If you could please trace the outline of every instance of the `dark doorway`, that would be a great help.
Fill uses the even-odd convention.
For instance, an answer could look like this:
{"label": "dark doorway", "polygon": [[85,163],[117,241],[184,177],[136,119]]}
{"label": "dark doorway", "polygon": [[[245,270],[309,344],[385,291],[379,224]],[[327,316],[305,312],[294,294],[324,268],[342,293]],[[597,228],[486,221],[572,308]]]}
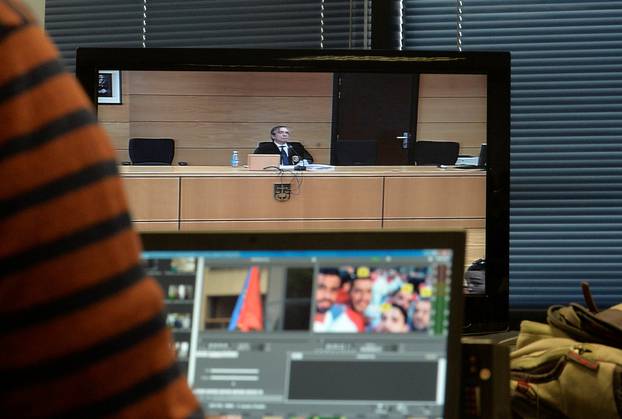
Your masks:
{"label": "dark doorway", "polygon": [[[331,162],[336,165],[336,157],[337,141],[366,141],[375,140],[377,145],[376,165],[404,165],[412,163],[411,146],[416,130],[418,85],[419,75],[355,73],[340,73],[335,75],[334,113],[335,119],[333,127]],[[405,149],[402,137],[408,132],[409,140]]]}

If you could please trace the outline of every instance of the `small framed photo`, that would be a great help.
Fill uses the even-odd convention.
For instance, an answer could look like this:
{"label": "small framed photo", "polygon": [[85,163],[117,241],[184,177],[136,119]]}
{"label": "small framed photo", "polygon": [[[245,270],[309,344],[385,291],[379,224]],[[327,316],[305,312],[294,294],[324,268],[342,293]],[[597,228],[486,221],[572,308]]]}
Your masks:
{"label": "small framed photo", "polygon": [[100,70],[98,77],[98,104],[121,104],[121,75],[119,70]]}

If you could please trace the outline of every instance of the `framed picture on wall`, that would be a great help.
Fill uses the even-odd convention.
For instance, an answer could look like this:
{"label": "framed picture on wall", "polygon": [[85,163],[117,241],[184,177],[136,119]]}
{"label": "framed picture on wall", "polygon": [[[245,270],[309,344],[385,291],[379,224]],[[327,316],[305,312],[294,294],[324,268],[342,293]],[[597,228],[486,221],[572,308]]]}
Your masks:
{"label": "framed picture on wall", "polygon": [[99,70],[97,91],[99,104],[122,104],[121,95],[121,75],[119,70]]}

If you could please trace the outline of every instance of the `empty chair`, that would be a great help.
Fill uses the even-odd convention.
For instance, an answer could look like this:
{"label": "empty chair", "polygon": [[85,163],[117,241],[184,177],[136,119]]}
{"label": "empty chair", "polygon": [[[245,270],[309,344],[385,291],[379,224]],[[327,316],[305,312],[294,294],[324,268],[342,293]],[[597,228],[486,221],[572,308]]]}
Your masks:
{"label": "empty chair", "polygon": [[132,165],[171,165],[174,157],[174,140],[169,138],[131,138],[129,141],[129,154]]}
{"label": "empty chair", "polygon": [[335,148],[334,165],[350,166],[361,165],[375,165],[377,157],[377,144],[375,140],[338,140],[335,144]]}
{"label": "empty chair", "polygon": [[416,165],[454,165],[457,160],[460,146],[458,142],[446,141],[431,141],[419,140],[414,143],[414,160]]}

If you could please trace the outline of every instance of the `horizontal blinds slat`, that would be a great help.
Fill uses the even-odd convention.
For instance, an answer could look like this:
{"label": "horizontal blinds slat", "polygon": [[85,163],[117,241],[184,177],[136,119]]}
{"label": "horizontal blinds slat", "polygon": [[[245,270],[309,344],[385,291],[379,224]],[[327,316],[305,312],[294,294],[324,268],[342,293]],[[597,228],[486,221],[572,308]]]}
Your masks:
{"label": "horizontal blinds slat", "polygon": [[99,3],[87,0],[46,0],[45,5],[45,27],[59,49],[64,63],[68,70],[73,72],[75,67],[75,51],[77,47],[140,47],[142,39],[142,0],[109,0]]}
{"label": "horizontal blinds slat", "polygon": [[456,50],[456,0],[433,0],[427,1],[403,0],[402,23],[402,44],[405,49],[435,50]]}
{"label": "horizontal blinds slat", "polygon": [[217,1],[198,0],[182,2],[170,0],[148,0],[146,24],[146,47],[303,47],[320,46],[320,5],[318,1],[304,0],[292,0],[287,2],[267,1],[260,2],[245,0]]}
{"label": "horizontal blinds slat", "polygon": [[368,2],[367,19],[367,24],[365,18],[365,2],[361,0],[352,1],[352,2],[344,0],[336,1],[322,1],[323,8],[322,15],[322,43],[324,48],[362,48],[366,46],[364,36],[370,33],[370,28],[371,2]]}
{"label": "horizontal blinds slat", "polygon": [[[364,0],[338,0],[333,1],[311,0],[293,0],[285,2],[278,0],[187,0],[182,2],[170,0],[115,0],[99,3],[88,0],[47,0],[46,5],[46,28],[54,39],[68,68],[73,71],[75,63],[75,50],[78,46],[141,47],[144,38],[146,47],[198,47],[347,48],[360,48],[366,45],[364,38],[366,33],[369,37],[370,19],[365,23]],[[143,5],[145,5],[145,31],[143,34]]]}
{"label": "horizontal blinds slat", "polygon": [[[593,290],[601,304],[618,302],[622,293],[619,281],[621,264],[619,254],[622,219],[620,178],[621,147],[611,147],[599,153],[594,151],[606,131],[622,133],[620,124],[615,115],[620,111],[620,92],[610,88],[606,91],[593,89],[595,79],[602,86],[611,87],[611,73],[622,64],[618,52],[622,41],[612,22],[619,22],[620,13],[614,16],[601,11],[576,14],[582,29],[567,23],[533,29],[539,19],[524,26],[514,24],[511,30],[522,30],[523,34],[509,35],[507,27],[494,35],[485,30],[477,30],[470,39],[467,34],[464,44],[465,48],[481,48],[486,37],[495,36],[495,42],[511,44],[512,51],[522,52],[513,62],[513,114],[512,134],[511,251],[511,303],[515,306],[532,306],[581,300],[578,284],[581,280],[590,280]],[[577,170],[587,176],[602,172],[613,175],[608,182],[576,183]],[[552,173],[565,178],[566,186],[560,193],[560,183],[550,184],[548,188],[539,183],[550,177]],[[537,153],[531,148],[535,142],[555,143],[553,149]],[[477,15],[465,16],[465,34],[469,33],[468,25],[478,25]],[[586,15],[608,16],[590,24]],[[532,94],[543,88],[553,87],[542,94]],[[540,81],[538,85],[530,85],[529,78]],[[556,129],[556,136],[537,135],[551,132]],[[528,142],[525,148],[514,147],[524,141]],[[534,46],[531,40],[538,37],[542,40]],[[515,177],[525,177],[524,182],[516,182]],[[570,31],[568,36],[558,35],[564,30]],[[572,135],[565,144],[563,134]],[[519,77],[522,83],[514,83]],[[578,136],[583,131],[587,136]]]}
{"label": "horizontal blinds slat", "polygon": [[199,0],[183,2],[168,0],[148,0],[146,26],[146,47],[216,47],[317,48],[323,46],[329,48],[347,48],[350,43],[352,47],[363,45],[364,21],[363,0],[352,1],[352,21],[350,21],[350,1],[293,0],[285,2],[271,0],[265,1],[233,0],[225,1]]}
{"label": "horizontal blinds slat", "polygon": [[[512,52],[510,238],[510,305],[515,308],[543,307],[551,304],[582,300],[578,282],[588,279],[600,306],[622,302],[622,146],[622,55],[622,33],[619,28],[622,17],[622,1],[505,0],[468,0],[462,6],[462,44],[464,50],[508,50]],[[404,35],[407,47],[456,49],[456,1],[404,0]]]}

